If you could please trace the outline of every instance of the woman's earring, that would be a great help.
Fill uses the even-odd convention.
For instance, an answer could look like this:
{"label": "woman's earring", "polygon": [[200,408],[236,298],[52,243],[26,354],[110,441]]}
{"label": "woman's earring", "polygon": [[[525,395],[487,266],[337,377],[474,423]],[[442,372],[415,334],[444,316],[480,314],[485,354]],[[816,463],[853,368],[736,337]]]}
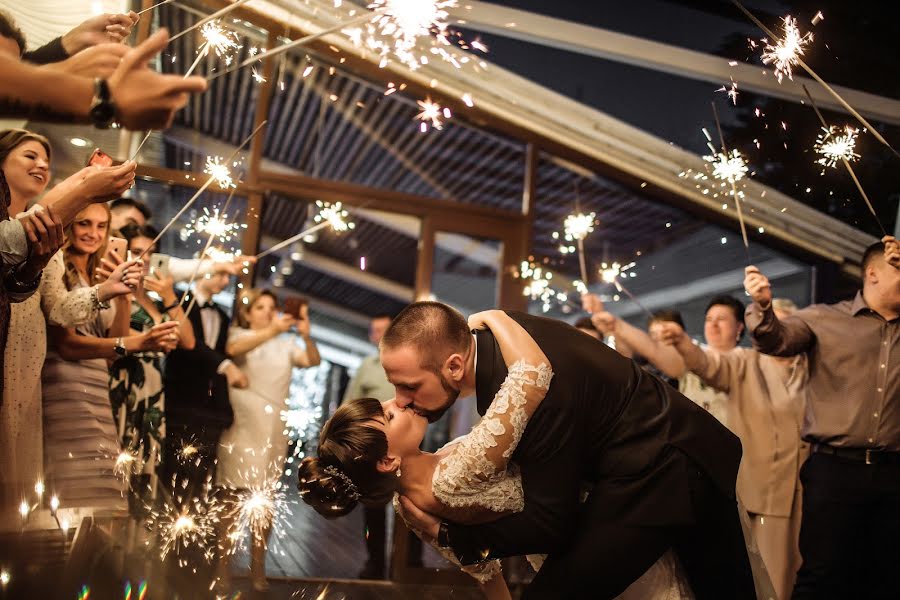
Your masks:
{"label": "woman's earring", "polygon": [[401,469],[398,465],[398,467],[396,471],[396,477],[401,477]]}

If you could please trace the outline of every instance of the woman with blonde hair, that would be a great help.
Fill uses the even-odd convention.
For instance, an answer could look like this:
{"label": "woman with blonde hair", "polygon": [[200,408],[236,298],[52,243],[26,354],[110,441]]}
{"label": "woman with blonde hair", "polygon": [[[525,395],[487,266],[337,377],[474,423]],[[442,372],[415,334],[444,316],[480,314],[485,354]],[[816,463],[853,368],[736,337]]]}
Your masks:
{"label": "woman with blonde hair", "polygon": [[[321,362],[318,350],[310,335],[310,326],[307,306],[302,306],[298,318],[278,311],[277,299],[271,291],[251,288],[242,293],[237,302],[237,326],[230,331],[226,352],[249,380],[246,388],[229,387],[229,398],[234,416],[232,425],[222,434],[219,446],[216,482],[235,494],[276,484],[282,473],[288,446],[282,414],[286,407],[293,367],[304,368],[315,366]],[[251,579],[255,589],[264,590],[268,587],[265,575],[265,554],[270,527],[261,532],[253,531],[251,545]],[[228,557],[232,549],[226,546],[222,551],[218,574],[221,586],[228,588]],[[305,349],[297,347],[294,336],[282,335],[294,328],[304,341]],[[223,519],[222,533],[234,526],[230,519]],[[230,534],[219,538],[229,545]]]}
{"label": "woman with blonde hair", "polygon": [[[129,336],[129,295],[123,294],[115,298],[112,305],[99,311],[98,316],[80,327],[48,326],[50,343],[42,374],[46,475],[59,499],[61,510],[78,509],[78,516],[96,515],[98,510],[125,512],[124,484],[114,472],[120,450],[109,397],[107,361],[117,358],[116,347],[120,344],[127,348],[165,350],[175,347],[168,337],[174,324],[165,324],[152,333]],[[123,262],[115,253],[107,255],[110,214],[107,204],[94,204],[81,211],[65,230],[67,242],[47,277],[61,278],[69,291],[90,287],[90,282],[102,276],[104,266],[110,271]],[[123,284],[129,291],[139,283],[140,269],[133,261]],[[75,526],[74,515],[67,515],[67,519]]]}
{"label": "woman with blonde hair", "polygon": [[[47,348],[46,321],[67,327],[84,325],[98,316],[101,306],[111,298],[129,291],[122,281],[129,264],[116,266],[107,282],[71,291],[64,286],[62,258],[54,249],[41,248],[5,279],[0,299],[0,340],[2,344],[3,398],[0,415],[0,478],[6,502],[17,506],[24,498],[30,498],[37,482],[43,479],[41,372]],[[50,143],[45,137],[23,129],[0,130],[0,220],[24,213],[31,203],[46,190],[50,177]],[[101,201],[128,190],[133,180],[133,169],[95,167],[78,172],[50,191],[40,203],[48,202],[47,195],[67,204],[63,222],[71,221],[73,207]],[[15,294],[20,289],[33,290],[20,297]]]}

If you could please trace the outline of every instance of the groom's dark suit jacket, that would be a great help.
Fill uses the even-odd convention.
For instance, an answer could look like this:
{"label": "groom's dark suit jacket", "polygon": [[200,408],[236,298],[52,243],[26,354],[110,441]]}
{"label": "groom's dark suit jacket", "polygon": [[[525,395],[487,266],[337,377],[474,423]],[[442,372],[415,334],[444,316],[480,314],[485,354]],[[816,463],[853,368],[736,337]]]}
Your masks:
{"label": "groom's dark suit jacket", "polygon": [[[697,465],[726,496],[733,498],[741,451],[741,441],[702,408],[599,341],[560,321],[513,312],[507,313],[531,334],[548,358],[555,374],[548,393],[530,420],[512,459],[520,467],[526,501],[524,511],[486,524],[465,526],[451,523],[449,533],[453,549],[464,564],[489,558],[526,554],[552,553],[564,547],[575,533],[580,481],[594,483],[592,493],[602,503],[603,517],[613,522],[637,526],[666,527],[692,523],[693,508],[686,470]],[[498,346],[489,330],[476,333],[477,352],[476,387],[479,414],[484,414],[508,373]]]}

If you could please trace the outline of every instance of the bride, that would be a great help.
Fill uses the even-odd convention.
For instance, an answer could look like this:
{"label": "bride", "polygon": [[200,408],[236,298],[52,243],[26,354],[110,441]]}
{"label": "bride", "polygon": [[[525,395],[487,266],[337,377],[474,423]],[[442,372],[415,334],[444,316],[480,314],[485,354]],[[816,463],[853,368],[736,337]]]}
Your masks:
{"label": "bride", "polygon": [[[471,524],[491,521],[524,508],[524,495],[517,467],[509,461],[529,420],[545,396],[553,375],[548,359],[527,332],[503,311],[482,312],[468,318],[471,329],[488,327],[496,337],[509,373],[484,417],[468,435],[456,439],[433,454],[419,450],[428,422],[410,409],[399,408],[393,400],[383,403],[367,397],[341,405],[322,429],[317,458],[307,457],[300,465],[298,487],[303,500],[328,519],[346,515],[359,503],[382,504],[396,494],[403,495],[421,510],[461,523]],[[669,552],[619,598],[692,598],[686,582],[677,575],[673,555]],[[488,599],[509,599],[510,595],[500,571],[500,563],[496,560],[461,568],[477,579]],[[415,532],[457,565],[453,552],[437,546],[434,540]],[[543,556],[528,556],[529,562],[538,570]],[[404,516],[395,497],[394,507]]]}

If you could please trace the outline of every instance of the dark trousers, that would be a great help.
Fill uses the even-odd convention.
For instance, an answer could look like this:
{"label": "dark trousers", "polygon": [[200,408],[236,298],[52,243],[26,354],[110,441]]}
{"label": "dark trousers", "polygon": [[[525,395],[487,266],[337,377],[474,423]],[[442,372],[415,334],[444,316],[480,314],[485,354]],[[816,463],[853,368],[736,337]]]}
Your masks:
{"label": "dark trousers", "polygon": [[[369,563],[378,569],[383,570],[387,563],[386,558],[386,534],[387,516],[386,509],[388,505],[378,507],[364,506],[365,537]],[[421,540],[410,531],[408,545],[408,560],[411,565],[421,565],[422,547]]]}
{"label": "dark trousers", "polygon": [[179,491],[178,495],[187,498],[201,494],[207,482],[214,483],[219,438],[226,427],[216,423],[198,423],[175,418],[167,418],[165,447],[163,457],[163,471],[166,480],[162,482],[170,492],[173,487]]}
{"label": "dark trousers", "polygon": [[803,562],[798,572],[792,598],[796,600],[813,599],[817,600],[858,598],[867,600],[900,598],[900,464],[871,464],[813,452],[802,468],[799,476],[803,486],[803,509],[799,545]]}
{"label": "dark trousers", "polygon": [[756,600],[755,589],[736,501],[722,494],[702,471],[693,466],[689,469],[691,496],[696,521],[689,526],[669,527],[636,527],[609,521],[601,495],[589,498],[575,538],[567,550],[550,555],[523,595],[523,599],[589,598],[599,600],[617,596],[636,580],[670,548],[674,550],[685,572],[697,600]]}

